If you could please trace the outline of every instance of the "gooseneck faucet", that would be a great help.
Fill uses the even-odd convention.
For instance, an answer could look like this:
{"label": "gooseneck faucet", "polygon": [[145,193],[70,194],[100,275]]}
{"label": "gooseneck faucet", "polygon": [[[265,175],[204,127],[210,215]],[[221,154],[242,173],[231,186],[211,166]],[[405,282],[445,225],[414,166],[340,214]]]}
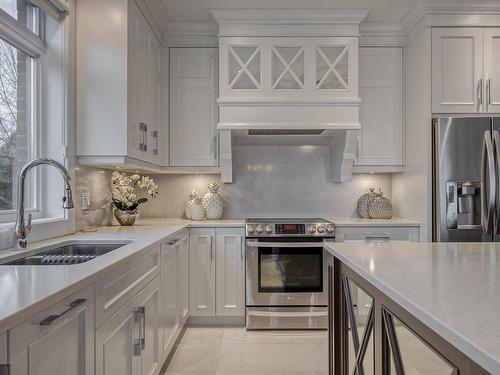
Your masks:
{"label": "gooseneck faucet", "polygon": [[65,189],[64,195],[62,199],[63,203],[62,208],[66,209],[70,209],[74,208],[74,203],[72,197],[72,192],[70,182],[71,178],[69,173],[65,166],[55,160],[47,158],[38,158],[27,163],[20,171],[18,179],[18,197],[17,220],[15,229],[19,245],[23,249],[27,247],[27,237],[31,230],[32,213],[27,215],[27,220],[25,220],[25,181],[27,173],[33,168],[40,165],[48,165],[56,167],[61,173],[64,179]]}

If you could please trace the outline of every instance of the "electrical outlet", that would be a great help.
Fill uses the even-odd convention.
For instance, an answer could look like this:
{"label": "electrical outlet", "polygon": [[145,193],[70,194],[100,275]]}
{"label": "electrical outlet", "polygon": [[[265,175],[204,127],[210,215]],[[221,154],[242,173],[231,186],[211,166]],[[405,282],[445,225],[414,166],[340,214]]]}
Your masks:
{"label": "electrical outlet", "polygon": [[90,210],[91,202],[90,197],[90,193],[86,192],[82,192],[81,195],[81,211],[86,211]]}

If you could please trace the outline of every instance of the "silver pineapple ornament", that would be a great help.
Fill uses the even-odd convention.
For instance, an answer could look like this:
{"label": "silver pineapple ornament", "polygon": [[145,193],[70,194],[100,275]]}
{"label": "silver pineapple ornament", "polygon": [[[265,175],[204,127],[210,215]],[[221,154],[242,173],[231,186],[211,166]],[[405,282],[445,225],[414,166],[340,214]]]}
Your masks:
{"label": "silver pineapple ornament", "polygon": [[203,203],[205,208],[207,212],[207,218],[212,220],[221,218],[223,213],[223,201],[221,197],[218,192],[220,188],[219,184],[215,183],[209,183],[208,187],[209,191],[204,197]]}
{"label": "silver pineapple ornament", "polygon": [[194,220],[198,221],[200,220],[204,220],[206,215],[206,211],[203,204],[202,199],[197,196],[193,199],[193,203],[191,209],[191,219]]}
{"label": "silver pineapple ornament", "polygon": [[195,203],[195,199],[198,198],[199,198],[199,196],[196,190],[192,190],[190,194],[190,198],[186,203],[185,213],[188,220],[192,218],[192,208]]}

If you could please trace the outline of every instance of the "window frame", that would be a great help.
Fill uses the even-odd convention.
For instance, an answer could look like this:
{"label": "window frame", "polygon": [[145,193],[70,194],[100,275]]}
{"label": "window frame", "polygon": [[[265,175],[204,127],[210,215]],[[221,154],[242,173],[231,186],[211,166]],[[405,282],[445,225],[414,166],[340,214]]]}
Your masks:
{"label": "window frame", "polygon": [[[38,36],[0,8],[0,37],[16,47],[21,49],[34,58],[36,68],[32,71],[36,76],[32,83],[36,87],[32,91],[36,96],[32,108],[32,117],[36,124],[36,141],[33,145],[36,149],[35,157],[43,156],[56,159],[65,165],[73,177],[75,162],[75,76],[75,23],[74,0],[69,0],[67,10],[54,15],[43,12],[39,7],[37,16],[33,21],[37,27]],[[30,242],[42,240],[75,232],[75,210],[62,210],[60,202],[63,191],[63,184],[59,180],[59,172],[50,168],[38,168],[30,172],[37,187],[34,199],[36,207],[28,211],[34,214],[32,231],[30,235]],[[16,246],[14,230],[16,218],[16,210],[10,210],[0,217],[0,250]],[[34,4],[61,0],[29,0]]]}

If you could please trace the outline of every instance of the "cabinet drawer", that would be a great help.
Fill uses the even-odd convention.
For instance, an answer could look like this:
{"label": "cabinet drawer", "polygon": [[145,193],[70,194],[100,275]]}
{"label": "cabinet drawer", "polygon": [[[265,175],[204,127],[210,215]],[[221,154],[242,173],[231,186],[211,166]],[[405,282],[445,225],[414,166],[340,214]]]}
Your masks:
{"label": "cabinet drawer", "polygon": [[160,271],[159,267],[160,247],[158,246],[150,251],[147,256],[139,260],[135,259],[132,261],[126,262],[117,266],[111,270],[109,275],[99,280],[95,283],[96,299],[95,305],[96,315],[96,328],[101,325],[127,302],[142,288],[154,278]]}
{"label": "cabinet drawer", "polygon": [[336,227],[335,242],[418,242],[420,229],[417,226],[413,227],[410,226],[398,227],[368,226],[363,227]]}
{"label": "cabinet drawer", "polygon": [[40,312],[11,329],[8,336],[9,344],[9,354],[10,374],[34,375],[39,374],[67,374],[90,375],[94,373],[94,290],[92,284]]}

